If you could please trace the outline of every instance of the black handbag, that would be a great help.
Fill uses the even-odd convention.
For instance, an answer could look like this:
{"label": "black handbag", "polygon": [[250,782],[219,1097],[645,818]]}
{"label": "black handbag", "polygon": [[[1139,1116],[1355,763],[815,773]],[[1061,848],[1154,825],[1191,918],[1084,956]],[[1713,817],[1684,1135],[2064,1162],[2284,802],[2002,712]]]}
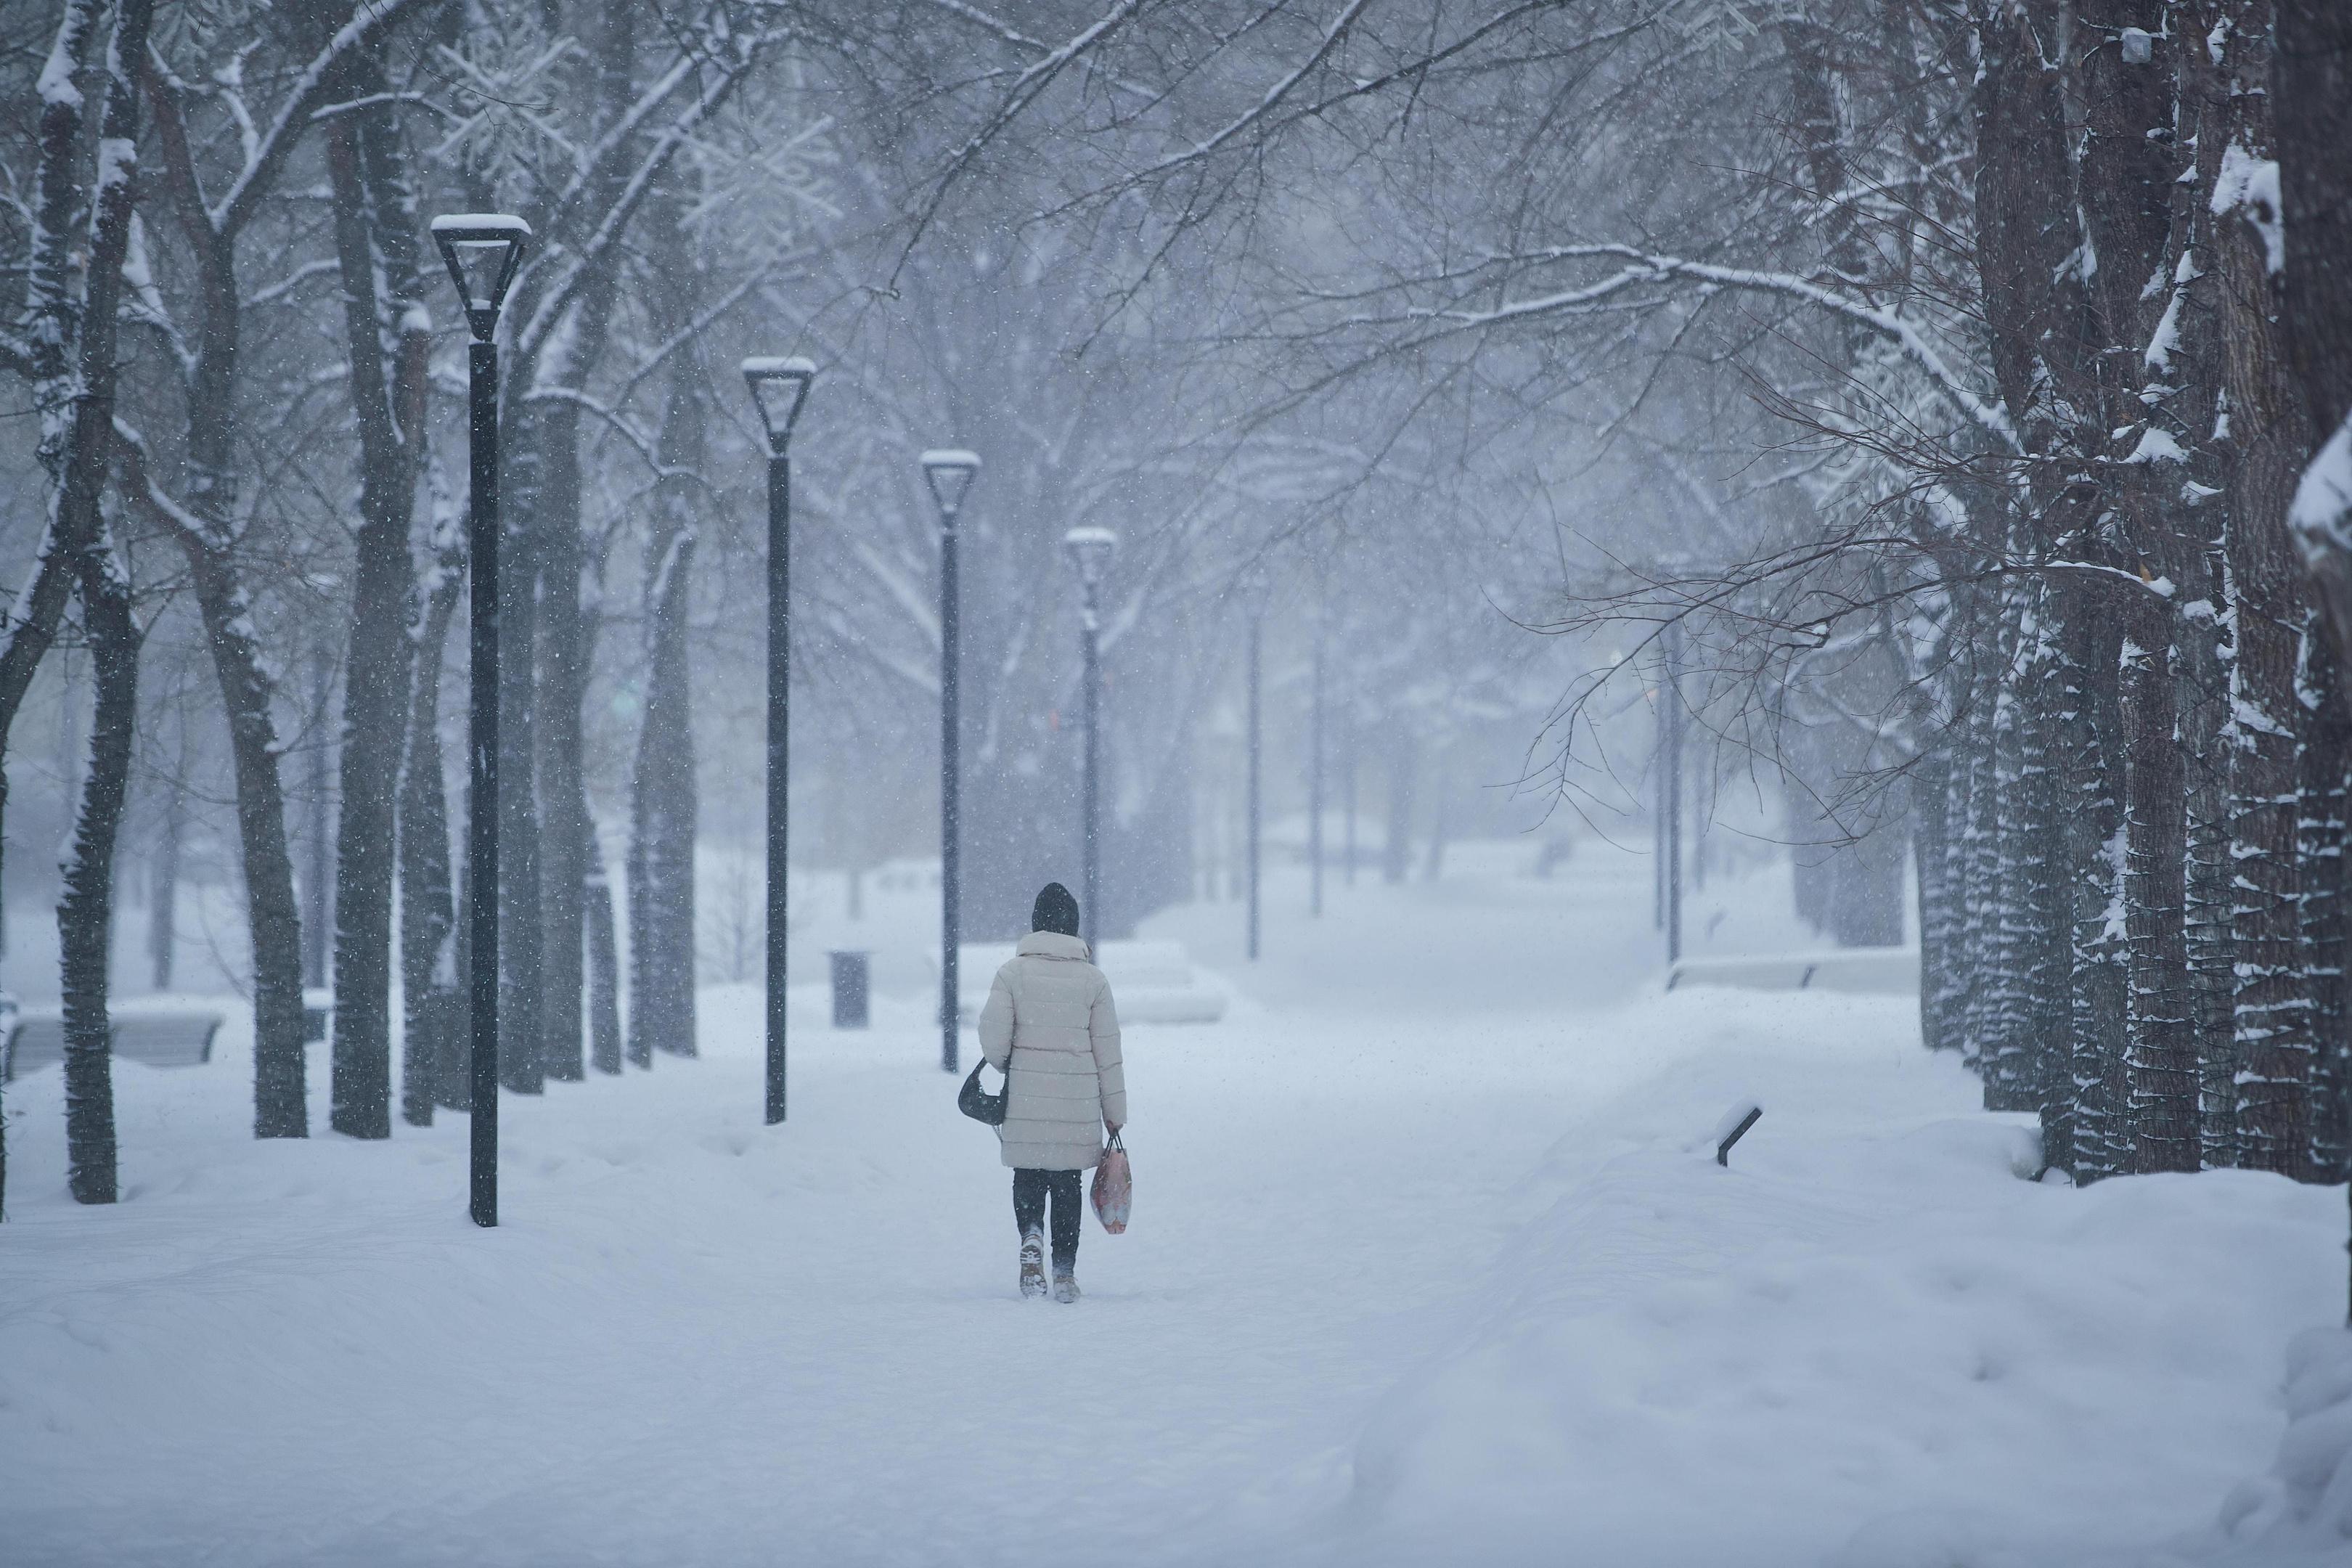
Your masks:
{"label": "black handbag", "polygon": [[984,1091],[981,1086],[981,1071],[988,1064],[983,1057],[963,1081],[958,1096],[958,1108],[964,1115],[989,1126],[1001,1126],[1006,1120],[1009,1093],[1009,1065],[1005,1088],[993,1094]]}

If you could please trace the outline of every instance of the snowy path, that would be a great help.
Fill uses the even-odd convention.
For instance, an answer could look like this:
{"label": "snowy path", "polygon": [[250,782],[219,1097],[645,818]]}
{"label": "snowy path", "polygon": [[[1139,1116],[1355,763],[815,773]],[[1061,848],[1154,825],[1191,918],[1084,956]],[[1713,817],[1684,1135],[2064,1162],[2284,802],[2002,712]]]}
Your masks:
{"label": "snowy path", "polygon": [[[0,1232],[0,1560],[11,1563],[882,1563],[1550,1561],[1578,1540],[1622,1563],[1677,1564],[1743,1541],[1742,1563],[1822,1562],[1874,1519],[1978,1496],[2000,1524],[2131,1542],[2198,1524],[2229,1480],[2267,1461],[2283,1335],[2326,1312],[2340,1197],[2252,1179],[2212,1185],[2220,1208],[2151,1197],[2102,1253],[2055,1194],[2000,1170],[2007,1129],[1968,1113],[1960,1075],[1902,1046],[1896,1005],[1637,997],[1655,969],[1642,862],[1603,861],[1567,886],[1500,882],[1362,894],[1312,933],[1284,929],[1251,1002],[1213,1029],[1135,1029],[1129,1045],[1139,1217],[1125,1238],[1087,1228],[1076,1309],[1015,1300],[1007,1183],[986,1133],[960,1119],[911,1002],[866,1036],[799,1029],[790,1125],[760,1128],[755,994],[710,993],[709,1058],[507,1104],[503,1227],[484,1236],[463,1223],[463,1118],[375,1147],[244,1141],[245,1068],[121,1075],[128,1202],[103,1213],[64,1203],[54,1073],[16,1087],[11,1224]],[[1912,1180],[1933,1184],[1970,1257],[2019,1236],[2091,1273],[2175,1280],[2184,1261],[2246,1268],[2263,1301],[2190,1300],[2165,1324],[2122,1324],[2110,1365],[2017,1403],[1964,1401],[1986,1370],[1974,1319],[1856,1271],[1883,1251],[1898,1282],[1955,1270],[1905,1236]],[[1739,1079],[1785,1095],[1828,1074],[1815,1108],[1776,1110],[1735,1198],[1682,1146]],[[1832,1296],[1921,1321],[1860,1363],[1836,1357],[1853,1325],[1811,1310]],[[1215,965],[1234,910],[1183,910],[1168,923]],[[2024,1363],[2039,1347],[2000,1302],[1990,1329]],[[1885,1118],[1961,1129],[1895,1143],[1867,1131]],[[2032,1294],[2031,1268],[1985,1262],[1988,1289]],[[1905,1360],[1950,1342],[1950,1391]],[[1457,1013],[1482,973],[1503,977],[1483,1011]],[[2152,1407],[2194,1436],[2148,1430]]]}

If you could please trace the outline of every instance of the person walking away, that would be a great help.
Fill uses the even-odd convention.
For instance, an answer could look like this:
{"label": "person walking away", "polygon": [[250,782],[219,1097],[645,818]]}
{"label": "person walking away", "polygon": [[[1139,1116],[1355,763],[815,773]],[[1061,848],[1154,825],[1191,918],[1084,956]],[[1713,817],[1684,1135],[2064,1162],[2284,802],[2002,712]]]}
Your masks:
{"label": "person walking away", "polygon": [[1005,1121],[998,1129],[1003,1163],[1013,1170],[1013,1207],[1021,1241],[1020,1289],[1024,1299],[1046,1292],[1043,1265],[1047,1200],[1050,1195],[1054,1300],[1067,1305],[1080,1297],[1074,1273],[1082,1211],[1081,1173],[1100,1163],[1107,1133],[1118,1132],[1128,1117],[1118,1025],[1109,983],[1078,936],[1080,907],[1064,885],[1055,881],[1040,891],[1033,906],[1032,931],[995,976],[977,1027],[985,1059],[1008,1075]]}

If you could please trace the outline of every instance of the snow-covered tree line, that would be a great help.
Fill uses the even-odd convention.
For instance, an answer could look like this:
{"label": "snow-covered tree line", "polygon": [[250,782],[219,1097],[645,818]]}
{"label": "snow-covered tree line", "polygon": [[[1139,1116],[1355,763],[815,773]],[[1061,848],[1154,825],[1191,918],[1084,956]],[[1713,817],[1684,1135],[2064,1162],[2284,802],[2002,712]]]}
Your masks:
{"label": "snow-covered tree line", "polygon": [[1695,653],[1674,676],[1733,747],[1800,772],[1824,820],[1864,841],[1907,819],[1914,850],[1926,1039],[1978,1065],[1990,1107],[2039,1112],[2047,1162],[2078,1178],[2230,1164],[2341,1181],[2347,1154],[2344,857],[2347,741],[2339,635],[2311,572],[2333,549],[2325,529],[2289,526],[2298,484],[2340,408],[2296,367],[2298,339],[2324,342],[2341,303],[2318,296],[2313,218],[2338,201],[2348,160],[2305,120],[2341,114],[2332,89],[2297,76],[2341,19],[2330,7],[2223,4],[2000,4],[1959,6],[1780,6],[1759,37],[1782,79],[1748,126],[1778,135],[1781,157],[1745,163],[1759,223],[1591,249],[1588,292],[1674,291],[1677,326],[1715,310],[1769,333],[1738,354],[1795,475],[1787,508],[1736,548],[1653,556],[1577,615],[1633,611],[1684,625]]}
{"label": "snow-covered tree line", "polygon": [[[845,777],[919,775],[936,707],[933,513],[908,457],[943,439],[980,448],[964,657],[975,931],[1067,858],[1076,664],[1059,534],[1097,521],[1128,535],[1108,602],[1114,929],[1190,883],[1196,734],[1231,694],[1241,625],[1273,592],[1291,666],[1318,649],[1400,784],[1440,723],[1516,712],[1570,797],[1640,798],[1638,732],[1664,682],[1714,739],[1706,797],[1748,785],[1779,799],[1808,915],[1850,942],[1919,935],[1926,1037],[1979,1064],[1990,1103],[2041,1111],[2051,1163],[2080,1176],[2236,1163],[2325,1180],[2345,1161],[2342,865],[2352,321],[2343,268],[2346,18],[2319,0],[1486,0],[1051,4],[1010,16],[949,0],[877,6],[379,4],[173,7],[59,0],[10,38],[10,363],[39,413],[40,542],[0,654],[0,736],[59,637],[90,651],[100,712],[147,717],[93,724],[64,911],[76,1097],[103,1124],[101,948],[126,772],[171,748],[125,645],[196,648],[210,668],[251,943],[261,1134],[302,1127],[299,929],[285,758],[320,720],[302,677],[325,623],[340,677],[333,958],[337,1126],[387,1132],[398,1035],[406,1116],[460,1102],[461,919],[445,668],[465,595],[459,363],[422,219],[441,209],[519,211],[536,236],[507,317],[504,777],[506,1010],[538,1037],[506,1060],[511,1090],[693,1047],[695,846],[713,766],[751,766],[752,684],[758,628],[755,447],[728,368],[738,349],[810,352],[824,368],[798,442],[803,705]],[[1492,636],[1495,610],[1569,639],[1593,673],[1561,691]],[[873,810],[919,823],[925,785]]]}
{"label": "snow-covered tree line", "polygon": [[[2346,1156],[2343,627],[2321,585],[2337,567],[2343,499],[2326,436],[2339,425],[2341,130],[2345,18],[2332,5],[2002,1],[1906,6],[1790,3],[1584,12],[1539,37],[1571,70],[1516,93],[1492,74],[1365,122],[1439,175],[1393,186],[1425,254],[1386,247],[1279,313],[1287,343],[1353,375],[1455,376],[1487,444],[1465,460],[1609,476],[1622,511],[1581,524],[1553,629],[1583,634],[1631,619],[1674,634],[1571,689],[1558,714],[1562,778],[1576,784],[1628,683],[1672,684],[1717,742],[1717,764],[1778,784],[1798,842],[1845,847],[1865,886],[1902,876],[1886,843],[1911,840],[1927,1043],[1968,1053],[1996,1107],[2039,1110],[2050,1163],[2080,1178],[2227,1163],[2340,1181]],[[1505,408],[1557,445],[1536,454],[1503,437]]]}
{"label": "snow-covered tree line", "polygon": [[[509,210],[534,236],[501,324],[506,575],[501,579],[505,1086],[536,1093],[547,1080],[692,1053],[698,941],[696,846],[719,785],[758,767],[761,491],[750,412],[732,365],[750,350],[811,353],[823,367],[797,446],[798,795],[838,833],[919,854],[935,814],[937,517],[911,459],[924,447],[981,450],[989,466],[966,519],[967,916],[975,936],[1007,929],[1076,844],[1074,599],[1058,541],[1075,524],[1108,523],[1127,541],[1109,585],[1110,929],[1191,882],[1194,735],[1236,679],[1244,576],[1268,569],[1293,587],[1308,532],[1375,460],[1373,443],[1297,427],[1215,437],[1240,405],[1180,374],[1198,342],[1169,325],[1216,269],[1153,266],[1174,226],[1147,201],[1117,223],[1039,220],[1085,180],[1051,165],[943,180],[1005,86],[1057,58],[1037,27],[981,7],[434,0],[146,6],[137,0],[45,0],[11,8],[1,54],[8,295],[1,351],[37,419],[10,426],[9,550],[26,564],[0,640],[0,737],[21,777],[49,773],[74,794],[58,910],[78,1195],[113,1194],[106,1047],[120,868],[137,868],[148,900],[152,967],[168,984],[184,876],[215,847],[243,915],[221,963],[255,1013],[255,1132],[310,1132],[302,1041],[306,958],[332,990],[331,1123],[362,1139],[464,1105],[463,636],[467,613],[463,332],[425,224],[436,212]],[[1369,658],[1343,687],[1356,711],[1411,713],[1433,744],[1444,716],[1425,668]],[[1400,622],[1328,616],[1331,657],[1395,652]],[[19,721],[52,721],[66,751],[28,773]],[[0,822],[8,843],[38,843],[48,791]],[[39,887],[46,870],[11,858],[12,882]]]}
{"label": "snow-covered tree line", "polygon": [[[1968,1054],[1993,1106],[2039,1112],[2049,1164],[2077,1178],[2230,1164],[2341,1181],[2347,1159],[2345,561],[2352,484],[2346,240],[2352,13],[2326,0],[1688,0],[1684,5],[1213,6],[1188,29],[1115,7],[1075,49],[1109,72],[1166,89],[1132,117],[1107,100],[1087,138],[1124,140],[1091,194],[1107,203],[1140,186],[1262,268],[1250,326],[1292,408],[1343,384],[1387,384],[1412,427],[1457,422],[1456,476],[1556,476],[1583,484],[1554,591],[1552,629],[1588,637],[1632,620],[1662,635],[1565,693],[1549,733],[1563,784],[1596,795],[1624,781],[1596,748],[1620,734],[1628,688],[1672,686],[1717,742],[1716,766],[1784,793],[1793,839],[1846,850],[1864,889],[1897,885],[1908,838],[1927,1043]],[[1205,69],[1248,36],[1256,55],[1227,77]],[[1318,243],[1285,245],[1304,200]],[[1833,928],[1835,889],[1810,895]]]}

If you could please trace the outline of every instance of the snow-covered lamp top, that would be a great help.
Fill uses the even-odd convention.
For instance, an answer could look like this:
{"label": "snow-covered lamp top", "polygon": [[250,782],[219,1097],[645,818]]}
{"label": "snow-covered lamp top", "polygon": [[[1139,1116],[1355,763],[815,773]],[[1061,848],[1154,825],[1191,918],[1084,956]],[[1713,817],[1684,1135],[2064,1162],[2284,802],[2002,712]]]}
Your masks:
{"label": "snow-covered lamp top", "polygon": [[440,215],[431,221],[431,232],[462,301],[473,337],[485,343],[493,338],[498,315],[519,265],[521,250],[532,233],[525,219],[503,213]]}
{"label": "snow-covered lamp top", "polygon": [[1108,528],[1082,526],[1069,529],[1064,538],[1065,553],[1084,587],[1091,594],[1100,584],[1118,544],[1117,533]]}
{"label": "snow-covered lamp top", "polygon": [[971,482],[982,464],[979,455],[969,450],[942,448],[924,451],[919,459],[945,525],[951,527]]}
{"label": "snow-covered lamp top", "polygon": [[1234,580],[1234,586],[1243,604],[1253,616],[1265,616],[1274,595],[1276,585],[1275,578],[1265,561],[1262,558],[1252,561],[1244,566]]}
{"label": "snow-covered lamp top", "polygon": [[743,359],[740,365],[761,418],[771,458],[783,456],[795,423],[816,371],[814,362],[804,357],[752,356]]}

